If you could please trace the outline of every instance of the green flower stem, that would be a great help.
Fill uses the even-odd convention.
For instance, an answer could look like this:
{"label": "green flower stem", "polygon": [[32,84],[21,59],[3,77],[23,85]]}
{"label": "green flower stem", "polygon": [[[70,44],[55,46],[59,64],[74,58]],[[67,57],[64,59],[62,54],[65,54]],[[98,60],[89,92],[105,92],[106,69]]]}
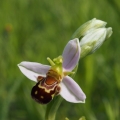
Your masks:
{"label": "green flower stem", "polygon": [[47,105],[47,107],[45,116],[45,120],[55,120],[56,114],[59,107],[63,99],[60,95],[56,97]]}

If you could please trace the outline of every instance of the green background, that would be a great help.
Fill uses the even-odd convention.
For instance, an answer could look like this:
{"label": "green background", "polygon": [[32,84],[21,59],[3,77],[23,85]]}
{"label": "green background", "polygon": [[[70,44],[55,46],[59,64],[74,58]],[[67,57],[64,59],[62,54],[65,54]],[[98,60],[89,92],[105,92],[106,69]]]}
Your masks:
{"label": "green background", "polygon": [[102,46],[97,52],[80,60],[78,70],[76,75],[74,79],[81,87],[85,93],[87,97],[85,104],[74,104],[63,100],[57,112],[56,120],[64,120],[66,116],[71,120],[78,120],[81,116],[85,116],[87,120],[120,120],[120,4],[119,0],[74,0],[76,1],[68,0],[50,0],[52,1],[44,0],[0,0],[0,120],[44,120],[44,114],[46,109],[46,105],[42,105],[37,103],[32,99],[30,95],[31,89],[35,84],[34,82],[27,79],[20,71],[16,65],[22,61],[32,61],[39,62],[43,64],[48,64],[46,57],[54,58],[61,55],[64,47],[70,39],[72,35],[79,26],[91,19],[95,18],[108,22],[107,27],[113,27],[113,34]]}

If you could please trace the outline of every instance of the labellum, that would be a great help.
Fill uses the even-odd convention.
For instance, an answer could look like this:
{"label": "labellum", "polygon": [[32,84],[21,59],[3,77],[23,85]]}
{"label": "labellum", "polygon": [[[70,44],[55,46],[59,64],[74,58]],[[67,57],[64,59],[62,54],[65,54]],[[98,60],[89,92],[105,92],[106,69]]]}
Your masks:
{"label": "labellum", "polygon": [[54,97],[55,96],[59,94],[61,89],[60,84],[60,82],[57,78],[60,76],[58,75],[57,75],[55,71],[51,70],[49,70],[46,76],[47,77],[44,77],[38,76],[37,81],[38,81],[36,85],[32,88],[31,93],[32,98],[37,102],[42,104],[46,104],[50,102]]}

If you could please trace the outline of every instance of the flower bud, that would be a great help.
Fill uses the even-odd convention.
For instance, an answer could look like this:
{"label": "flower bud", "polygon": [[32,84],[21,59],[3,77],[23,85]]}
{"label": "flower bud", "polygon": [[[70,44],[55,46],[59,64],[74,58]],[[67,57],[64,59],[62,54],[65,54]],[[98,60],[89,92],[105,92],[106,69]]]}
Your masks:
{"label": "flower bud", "polygon": [[81,52],[81,57],[85,57],[86,55],[94,53],[103,43],[107,37],[108,38],[112,33],[112,29],[110,28],[100,28],[92,30],[87,34],[80,40]]}
{"label": "flower bud", "polygon": [[79,27],[72,36],[72,38],[79,38],[83,36],[93,29],[95,29],[105,27],[105,26],[107,23],[103,21],[99,20],[96,19],[96,18],[92,18],[94,19],[90,20],[82,25],[82,26]]}
{"label": "flower bud", "polygon": [[104,41],[112,35],[112,29],[111,27],[107,28],[105,28],[105,26],[107,23],[103,21],[99,20],[98,20],[94,18],[94,19],[91,20],[87,22],[77,29],[75,33],[73,34],[72,38],[76,37],[79,38],[80,42],[81,52],[81,58],[93,53],[102,45]]}

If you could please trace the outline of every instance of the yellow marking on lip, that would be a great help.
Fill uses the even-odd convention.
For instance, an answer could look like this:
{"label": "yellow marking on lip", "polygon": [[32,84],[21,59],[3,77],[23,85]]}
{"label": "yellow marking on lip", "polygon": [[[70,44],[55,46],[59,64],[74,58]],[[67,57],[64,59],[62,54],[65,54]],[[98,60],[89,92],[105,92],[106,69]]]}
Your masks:
{"label": "yellow marking on lip", "polygon": [[42,87],[39,83],[38,86],[39,88],[43,88]]}
{"label": "yellow marking on lip", "polygon": [[57,86],[52,86],[54,87],[48,90],[47,91],[46,87],[40,85],[42,84],[39,84],[38,87],[45,90],[45,92],[50,93],[50,91],[55,90],[53,89]]}
{"label": "yellow marking on lip", "polygon": [[35,94],[39,93],[37,92],[39,91],[35,91]]}
{"label": "yellow marking on lip", "polygon": [[44,97],[45,96],[41,96],[39,97],[43,99]]}

